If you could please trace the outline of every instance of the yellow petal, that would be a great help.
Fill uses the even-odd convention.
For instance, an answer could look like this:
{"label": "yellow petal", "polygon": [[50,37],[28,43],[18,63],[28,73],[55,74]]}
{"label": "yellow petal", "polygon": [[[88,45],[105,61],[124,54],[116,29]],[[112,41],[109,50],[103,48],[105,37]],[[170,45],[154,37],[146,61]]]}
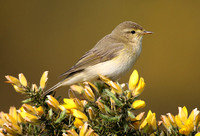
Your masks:
{"label": "yellow petal", "polygon": [[56,100],[58,99],[56,99],[52,96],[50,95],[45,96],[49,99],[47,100],[49,100],[57,105],[59,105],[59,102]]}
{"label": "yellow petal", "polygon": [[75,118],[74,125],[77,129],[78,128],[82,126],[83,126],[84,123],[79,119],[77,118]]}
{"label": "yellow petal", "polygon": [[139,128],[141,129],[145,128],[145,127],[147,124],[146,118],[141,124]]}
{"label": "yellow petal", "polygon": [[74,100],[73,100],[76,105],[77,109],[81,111],[84,111],[84,108],[82,103],[78,98],[74,98]]}
{"label": "yellow petal", "polygon": [[81,102],[85,108],[85,104],[86,105],[89,103],[85,100],[81,100]]}
{"label": "yellow petal", "polygon": [[4,122],[6,123],[17,124],[17,120],[16,120],[10,115],[6,113],[2,112],[0,113],[0,117],[3,121]]}
{"label": "yellow petal", "polygon": [[32,89],[34,92],[38,92],[39,91],[37,85],[36,84],[32,84]]}
{"label": "yellow petal", "polygon": [[16,78],[12,76],[8,75],[4,77],[13,84],[19,87],[21,87],[21,85],[20,81]]}
{"label": "yellow petal", "polygon": [[92,90],[89,86],[85,86],[84,91],[84,95],[86,98],[88,100],[92,102],[96,101],[95,100],[95,96]]}
{"label": "yellow petal", "polygon": [[90,128],[89,129],[86,133],[85,136],[93,136],[94,132],[94,130]]}
{"label": "yellow petal", "polygon": [[118,94],[122,94],[123,91],[122,90],[121,86],[115,82],[111,81],[110,81],[108,85],[111,86],[114,91]]}
{"label": "yellow petal", "polygon": [[76,98],[76,96],[73,90],[71,89],[70,90],[69,88],[68,93],[69,98],[73,99],[71,98]]}
{"label": "yellow petal", "polygon": [[99,75],[100,79],[106,83],[109,83],[111,80],[108,78],[102,75]]}
{"label": "yellow petal", "polygon": [[196,136],[200,136],[200,132],[199,132],[194,135]]}
{"label": "yellow petal", "polygon": [[17,121],[18,119],[18,117],[16,109],[13,105],[12,107],[10,107],[9,111],[9,115],[13,117],[13,119]]}
{"label": "yellow petal", "polygon": [[132,107],[133,109],[137,109],[144,108],[146,106],[145,101],[141,100],[137,100],[132,103]]}
{"label": "yellow petal", "polygon": [[13,135],[17,135],[17,133],[14,133],[16,132],[12,129],[11,125],[13,124],[9,124],[5,123],[4,122],[3,127],[6,131],[8,134]]}
{"label": "yellow petal", "polygon": [[17,118],[18,122],[19,123],[23,123],[21,122],[25,123],[25,121],[22,117],[20,113],[22,111],[18,111],[18,115],[17,113],[18,117],[17,115],[18,120]]}
{"label": "yellow petal", "polygon": [[85,123],[82,127],[80,131],[79,136],[85,136],[86,133],[88,128],[88,123],[86,121]]}
{"label": "yellow petal", "polygon": [[20,73],[19,76],[19,80],[21,84],[25,87],[27,87],[27,81],[24,75],[22,74],[24,73]]}
{"label": "yellow petal", "polygon": [[80,94],[82,93],[84,88],[81,86],[75,85],[71,85],[70,88]]}
{"label": "yellow petal", "polygon": [[46,96],[48,99],[46,102],[51,109],[52,107],[52,110],[57,111],[58,111],[59,107],[59,103],[53,96],[49,95]]}
{"label": "yellow petal", "polygon": [[37,115],[42,116],[44,113],[43,107],[41,106],[36,109],[37,113]]}
{"label": "yellow petal", "polygon": [[13,84],[13,86],[16,92],[18,93],[22,93],[22,94],[26,92],[27,91],[23,88],[19,87],[18,86]]}
{"label": "yellow petal", "polygon": [[183,123],[187,120],[188,114],[186,107],[184,106],[183,108],[179,107],[178,106],[179,111],[178,115],[180,119]]}
{"label": "yellow petal", "polygon": [[74,129],[71,129],[66,131],[68,134],[68,136],[78,136],[78,135]]}
{"label": "yellow petal", "polygon": [[91,90],[95,90],[94,91],[99,93],[99,91],[97,87],[93,84],[91,82],[87,82],[88,85],[89,83],[89,86],[93,89]]}
{"label": "yellow petal", "polygon": [[95,115],[93,110],[92,107],[89,107],[88,109],[88,113],[91,120],[95,119]]}
{"label": "yellow petal", "polygon": [[168,117],[169,120],[172,126],[174,127],[178,126],[176,124],[174,115],[170,114],[172,113],[167,113]]}
{"label": "yellow petal", "polygon": [[37,111],[36,111],[35,107],[32,106],[28,104],[23,104],[22,106],[25,111],[31,114],[37,115]]}
{"label": "yellow petal", "polygon": [[137,115],[135,119],[138,121],[143,119],[145,112],[141,112],[141,113]]}
{"label": "yellow petal", "polygon": [[157,129],[156,116],[155,112],[154,114],[153,112],[151,123],[151,125],[154,131]]}
{"label": "yellow petal", "polygon": [[129,89],[132,90],[136,87],[137,84],[139,79],[139,75],[137,70],[134,70],[131,75],[129,79]]}
{"label": "yellow petal", "polygon": [[198,111],[196,107],[190,114],[188,118],[188,119],[192,120],[194,125],[196,126],[198,122],[198,116],[200,111],[199,110]]}
{"label": "yellow petal", "polygon": [[172,127],[170,122],[167,116],[163,115],[161,115],[161,119],[163,122],[163,124],[168,131],[172,128],[170,127]]}
{"label": "yellow petal", "polygon": [[76,109],[77,107],[77,106],[74,101],[73,99],[69,99],[65,98],[63,99],[64,103],[63,106],[67,109]]}
{"label": "yellow petal", "polygon": [[66,109],[63,105],[59,105],[59,109],[62,111],[66,110],[67,115],[68,114],[72,112],[71,111]]}
{"label": "yellow petal", "polygon": [[82,112],[76,109],[71,109],[73,116],[77,118],[82,119],[84,121],[88,121],[88,119],[86,115]]}
{"label": "yellow petal", "polygon": [[32,123],[37,123],[39,118],[37,116],[30,114],[26,112],[20,112],[21,117],[27,122]]}
{"label": "yellow petal", "polygon": [[43,90],[45,86],[48,79],[48,71],[45,71],[42,76],[40,80],[40,86]]}
{"label": "yellow petal", "polygon": [[110,86],[116,93],[121,94],[122,94],[122,90],[121,86],[114,82],[108,78],[102,75],[99,75],[100,79]]}
{"label": "yellow petal", "polygon": [[0,128],[2,128],[4,123],[5,123],[0,117]]}
{"label": "yellow petal", "polygon": [[144,79],[141,77],[137,87],[134,89],[133,88],[132,95],[135,97],[139,95],[143,92],[145,85]]}
{"label": "yellow petal", "polygon": [[179,131],[180,134],[189,135],[190,133],[189,129],[186,127],[182,127]]}
{"label": "yellow petal", "polygon": [[180,128],[184,127],[183,126],[183,124],[181,120],[177,114],[175,117],[175,119],[176,125]]}

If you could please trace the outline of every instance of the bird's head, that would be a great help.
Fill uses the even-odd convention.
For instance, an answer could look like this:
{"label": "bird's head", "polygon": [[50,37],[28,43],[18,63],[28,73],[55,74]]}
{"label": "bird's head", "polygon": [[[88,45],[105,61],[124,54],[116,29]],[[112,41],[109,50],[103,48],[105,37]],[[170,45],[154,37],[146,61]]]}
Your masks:
{"label": "bird's head", "polygon": [[148,31],[147,31],[141,26],[136,23],[135,23],[131,21],[126,21],[121,23],[112,31],[111,35],[112,34],[115,37],[119,38],[121,40],[129,42],[136,42],[141,40],[143,36],[144,35],[148,34],[152,34],[152,32]]}

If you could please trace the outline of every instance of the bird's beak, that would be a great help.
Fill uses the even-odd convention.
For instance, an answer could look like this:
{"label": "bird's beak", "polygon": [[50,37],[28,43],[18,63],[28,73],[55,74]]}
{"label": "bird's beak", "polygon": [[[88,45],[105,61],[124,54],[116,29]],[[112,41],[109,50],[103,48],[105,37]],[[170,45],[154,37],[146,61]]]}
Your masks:
{"label": "bird's beak", "polygon": [[154,33],[150,31],[145,31],[147,30],[143,31],[143,35],[150,34]]}

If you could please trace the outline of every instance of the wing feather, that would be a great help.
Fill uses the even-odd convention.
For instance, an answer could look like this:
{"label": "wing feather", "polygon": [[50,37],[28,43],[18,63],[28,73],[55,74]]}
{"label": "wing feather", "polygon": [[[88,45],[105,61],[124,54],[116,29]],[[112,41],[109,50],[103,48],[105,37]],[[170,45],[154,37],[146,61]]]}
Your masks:
{"label": "wing feather", "polygon": [[[118,55],[120,50],[122,50],[124,48],[124,44],[122,43],[114,43],[110,40],[106,40],[108,41],[105,43],[100,41],[94,48],[84,54],[79,60],[76,64],[67,71],[60,76],[66,76],[66,78],[74,74],[82,71],[86,68],[90,66],[96,65],[96,64],[110,60]],[[109,47],[108,45],[109,43]]]}

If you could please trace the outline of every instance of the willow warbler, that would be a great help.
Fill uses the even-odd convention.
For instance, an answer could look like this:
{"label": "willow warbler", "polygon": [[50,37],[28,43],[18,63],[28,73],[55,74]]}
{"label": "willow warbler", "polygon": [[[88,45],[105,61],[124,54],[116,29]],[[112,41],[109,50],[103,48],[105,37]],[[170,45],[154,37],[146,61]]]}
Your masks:
{"label": "willow warbler", "polygon": [[127,71],[131,69],[139,56],[141,52],[142,46],[142,39],[143,35],[147,34],[151,34],[153,33],[144,29],[139,25],[133,22],[129,21],[125,21],[125,22],[120,23],[112,32],[101,39],[92,49],[87,52],[80,58],[78,62],[67,71],[60,76],[65,76],[65,78],[61,81],[45,92],[45,94],[47,94],[51,92],[57,88],[62,86],[71,85],[79,82],[95,80],[98,79],[98,75],[100,74],[105,76],[113,80],[116,80],[126,73]]}

